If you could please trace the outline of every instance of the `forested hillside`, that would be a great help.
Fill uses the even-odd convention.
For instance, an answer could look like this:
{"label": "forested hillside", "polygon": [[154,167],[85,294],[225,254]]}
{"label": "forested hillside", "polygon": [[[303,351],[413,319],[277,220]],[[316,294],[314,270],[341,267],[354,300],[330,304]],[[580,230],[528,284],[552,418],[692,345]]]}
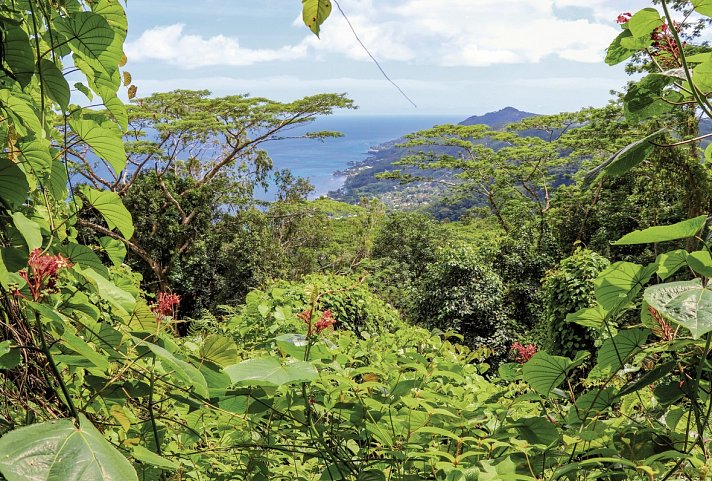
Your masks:
{"label": "forested hillside", "polygon": [[[539,116],[511,108],[412,133],[377,152],[347,184],[350,203],[327,198],[307,200],[313,185],[289,171],[273,171],[268,142],[289,136],[293,128],[355,105],[347,94],[317,94],[289,101],[182,89],[139,97],[124,54],[129,5],[113,0],[20,0],[0,6],[0,143],[0,395],[0,479],[10,481],[255,480],[452,481],[707,480],[712,476],[712,355],[712,264],[708,217],[712,208],[709,131],[712,114],[712,51],[706,43],[712,11],[708,0],[660,2],[616,19],[621,31],[607,50],[606,62],[640,74],[604,107]],[[302,0],[304,23],[316,36],[333,9],[329,0]],[[256,201],[254,191],[272,180],[277,189],[275,202]],[[312,132],[306,138],[332,138],[337,132]]]}

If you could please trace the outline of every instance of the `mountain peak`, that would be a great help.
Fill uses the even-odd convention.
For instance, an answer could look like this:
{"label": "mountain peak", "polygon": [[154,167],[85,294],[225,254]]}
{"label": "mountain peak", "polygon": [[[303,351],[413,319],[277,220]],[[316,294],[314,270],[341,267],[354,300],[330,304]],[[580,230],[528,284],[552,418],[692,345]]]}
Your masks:
{"label": "mountain peak", "polygon": [[538,115],[533,113],[521,111],[511,106],[507,106],[497,111],[489,112],[479,116],[477,115],[470,117],[459,123],[462,125],[469,125],[484,124],[495,130],[499,130],[507,125],[524,119],[530,117]]}

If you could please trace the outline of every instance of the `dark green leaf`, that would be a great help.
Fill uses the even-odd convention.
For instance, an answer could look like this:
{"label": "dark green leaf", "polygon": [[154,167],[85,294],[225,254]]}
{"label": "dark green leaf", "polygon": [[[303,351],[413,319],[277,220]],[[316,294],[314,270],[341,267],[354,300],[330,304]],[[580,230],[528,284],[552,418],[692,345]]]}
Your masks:
{"label": "dark green leaf", "polygon": [[551,390],[559,386],[563,381],[569,368],[572,366],[572,361],[566,357],[552,356],[545,352],[541,351],[535,354],[523,367],[523,379],[531,385],[533,389],[545,396],[549,394]]}
{"label": "dark green leaf", "polygon": [[706,214],[695,218],[676,223],[671,225],[650,227],[642,230],[637,230],[627,234],[612,244],[616,245],[625,245],[651,243],[655,243],[687,238],[697,235],[704,225],[707,219]]}
{"label": "dark green leaf", "polygon": [[626,173],[642,162],[652,153],[654,146],[652,142],[667,132],[667,129],[661,129],[656,132],[644,138],[629,145],[622,149],[598,166],[587,173],[585,177],[585,184],[589,184],[599,177],[601,173],[614,177],[618,177]]}

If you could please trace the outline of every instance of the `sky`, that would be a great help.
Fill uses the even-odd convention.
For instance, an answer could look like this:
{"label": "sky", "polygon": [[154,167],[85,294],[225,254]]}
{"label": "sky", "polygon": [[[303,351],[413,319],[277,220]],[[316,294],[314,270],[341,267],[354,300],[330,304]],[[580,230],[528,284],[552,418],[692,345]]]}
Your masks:
{"label": "sky", "polygon": [[545,114],[604,105],[611,99],[610,90],[620,90],[629,79],[622,64],[614,67],[604,64],[605,49],[621,30],[614,20],[621,11],[636,11],[650,4],[641,0],[432,0],[338,0],[360,38],[386,72],[418,106],[414,107],[387,81],[357,41],[338,9],[334,8],[317,39],[302,23],[300,0],[132,0],[128,2],[129,32],[125,47],[129,61],[127,65],[141,96],[176,89],[208,89],[215,95],[247,94],[286,101],[321,92],[347,93],[360,108],[353,114],[366,115],[386,114],[407,115],[452,114],[470,116],[511,106],[527,111]]}

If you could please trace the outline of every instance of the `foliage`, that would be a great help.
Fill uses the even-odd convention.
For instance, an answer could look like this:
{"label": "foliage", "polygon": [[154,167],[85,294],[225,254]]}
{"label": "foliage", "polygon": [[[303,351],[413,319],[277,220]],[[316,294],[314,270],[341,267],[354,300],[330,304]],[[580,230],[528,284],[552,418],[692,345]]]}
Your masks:
{"label": "foliage", "polygon": [[543,279],[544,313],[542,335],[542,343],[548,352],[556,355],[572,357],[579,351],[593,351],[595,336],[595,332],[584,326],[568,322],[568,315],[580,310],[591,307],[594,300],[594,281],[598,276],[609,264],[608,260],[587,249],[577,248],[573,255],[560,261],[558,267],[554,270],[549,271]]}

